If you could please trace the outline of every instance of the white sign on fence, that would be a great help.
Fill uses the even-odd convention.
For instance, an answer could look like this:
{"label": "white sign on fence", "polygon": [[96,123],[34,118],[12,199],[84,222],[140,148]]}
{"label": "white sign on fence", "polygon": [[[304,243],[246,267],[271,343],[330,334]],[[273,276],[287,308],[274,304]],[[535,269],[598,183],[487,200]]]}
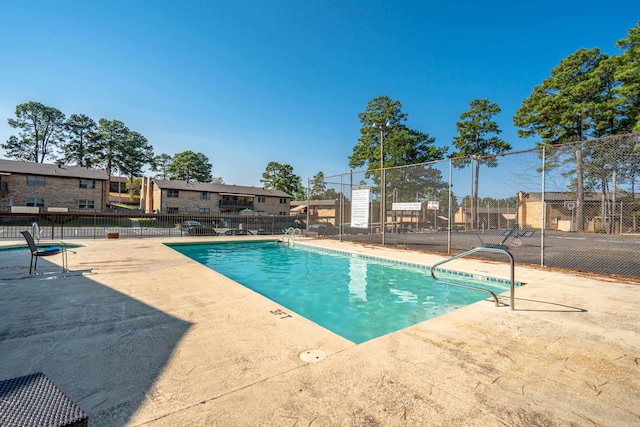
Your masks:
{"label": "white sign on fence", "polygon": [[396,211],[420,211],[421,209],[421,203],[419,202],[409,202],[407,203],[393,203],[392,205],[392,209]]}
{"label": "white sign on fence", "polygon": [[369,225],[369,209],[370,187],[364,186],[352,187],[352,198],[351,221],[351,227],[356,228],[367,228]]}
{"label": "white sign on fence", "polygon": [[427,205],[427,209],[430,210],[439,210],[439,201],[428,201]]}

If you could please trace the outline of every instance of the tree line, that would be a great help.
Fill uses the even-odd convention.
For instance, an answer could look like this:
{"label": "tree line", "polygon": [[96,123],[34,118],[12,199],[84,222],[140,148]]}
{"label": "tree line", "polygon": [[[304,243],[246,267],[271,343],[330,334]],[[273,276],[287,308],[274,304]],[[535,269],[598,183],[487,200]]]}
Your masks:
{"label": "tree line", "polygon": [[[130,129],[120,120],[99,119],[97,123],[85,114],[71,114],[68,118],[59,109],[34,101],[19,104],[15,110],[15,118],[8,118],[8,124],[19,131],[18,135],[11,135],[7,141],[0,145],[5,151],[6,157],[17,160],[42,163],[49,159],[59,164],[71,165],[93,169],[104,168],[109,176],[119,174],[128,177],[131,184],[135,178],[141,176],[146,165],[151,171],[156,172],[155,178],[224,184],[222,177],[211,176],[212,165],[204,154],[189,150],[178,153],[173,156],[163,153],[156,156],[152,146],[142,134]],[[300,196],[304,193],[300,178],[294,174],[292,166],[271,161],[267,166],[261,181],[269,188],[278,189]]]}
{"label": "tree line", "polygon": [[116,171],[125,176],[136,176],[140,174],[143,167],[153,160],[153,149],[145,137],[138,132],[130,129],[121,121],[102,119],[97,122],[83,114],[71,114],[68,119],[60,110],[32,101],[17,105],[15,112],[16,118],[8,118],[8,124],[13,128],[20,129],[18,136],[12,134],[2,146],[7,157],[18,160],[43,163],[46,159],[54,159],[57,163],[74,165],[90,168],[104,168],[110,177]]}

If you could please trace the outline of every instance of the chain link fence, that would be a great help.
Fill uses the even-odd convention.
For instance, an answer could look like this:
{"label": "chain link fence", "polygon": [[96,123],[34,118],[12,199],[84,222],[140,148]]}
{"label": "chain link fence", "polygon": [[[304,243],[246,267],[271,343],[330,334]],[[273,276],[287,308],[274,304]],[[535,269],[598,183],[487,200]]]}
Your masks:
{"label": "chain link fence", "polygon": [[410,248],[447,254],[456,254],[481,245],[506,247],[519,263],[636,278],[640,277],[640,198],[637,181],[640,175],[640,134],[626,134],[617,136],[553,146],[540,146],[533,149],[499,155],[446,160],[402,167],[357,171],[326,177],[322,183],[309,181],[310,195],[307,205],[308,234],[315,236]]}

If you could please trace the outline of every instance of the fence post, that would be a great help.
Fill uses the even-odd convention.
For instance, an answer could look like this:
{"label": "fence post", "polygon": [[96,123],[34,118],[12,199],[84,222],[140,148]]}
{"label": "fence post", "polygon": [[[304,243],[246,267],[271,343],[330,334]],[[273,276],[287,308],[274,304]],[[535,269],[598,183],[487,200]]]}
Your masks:
{"label": "fence post", "polygon": [[340,174],[340,191],[339,195],[340,199],[340,203],[339,207],[340,211],[339,216],[340,214],[340,218],[338,218],[339,222],[339,226],[338,230],[339,234],[339,240],[342,241],[343,237],[343,219],[344,211],[343,213],[344,206],[343,199],[344,201],[343,188],[343,174]]}
{"label": "fence post", "polygon": [[619,231],[621,235],[623,232],[623,201],[620,201],[620,224]]}
{"label": "fence post", "polygon": [[[309,228],[311,224],[310,223],[310,198],[311,180],[312,179],[308,178],[307,194],[307,198],[306,203],[307,203],[306,212],[306,226],[304,232],[305,236],[308,236]],[[273,233],[273,227],[272,229],[272,235]]]}
{"label": "fence post", "polygon": [[449,160],[449,166],[448,189],[448,212],[449,210],[448,219],[447,246],[447,254],[451,254],[451,251],[452,225],[455,224],[455,216],[452,222],[452,214],[453,216],[452,207],[452,163],[453,161],[451,157]]}
{"label": "fence post", "polygon": [[544,268],[544,254],[545,240],[546,218],[545,193],[545,176],[546,172],[545,168],[546,160],[546,148],[543,144],[542,149],[542,156],[541,189],[542,193],[541,195],[542,207],[541,218],[542,216],[541,238],[541,242],[540,265]]}

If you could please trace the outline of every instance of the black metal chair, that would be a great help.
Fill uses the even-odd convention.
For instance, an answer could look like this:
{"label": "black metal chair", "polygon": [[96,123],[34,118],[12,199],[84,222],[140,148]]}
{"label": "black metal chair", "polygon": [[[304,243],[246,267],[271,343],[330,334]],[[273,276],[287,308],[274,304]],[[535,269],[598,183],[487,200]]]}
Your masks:
{"label": "black metal chair", "polygon": [[51,256],[53,255],[62,254],[62,271],[63,273],[67,271],[67,255],[66,246],[62,242],[54,246],[44,246],[38,247],[35,242],[33,237],[29,231],[21,231],[20,233],[22,234],[27,242],[29,249],[31,253],[30,268],[29,274],[35,273],[37,269],[37,261],[40,256]]}

